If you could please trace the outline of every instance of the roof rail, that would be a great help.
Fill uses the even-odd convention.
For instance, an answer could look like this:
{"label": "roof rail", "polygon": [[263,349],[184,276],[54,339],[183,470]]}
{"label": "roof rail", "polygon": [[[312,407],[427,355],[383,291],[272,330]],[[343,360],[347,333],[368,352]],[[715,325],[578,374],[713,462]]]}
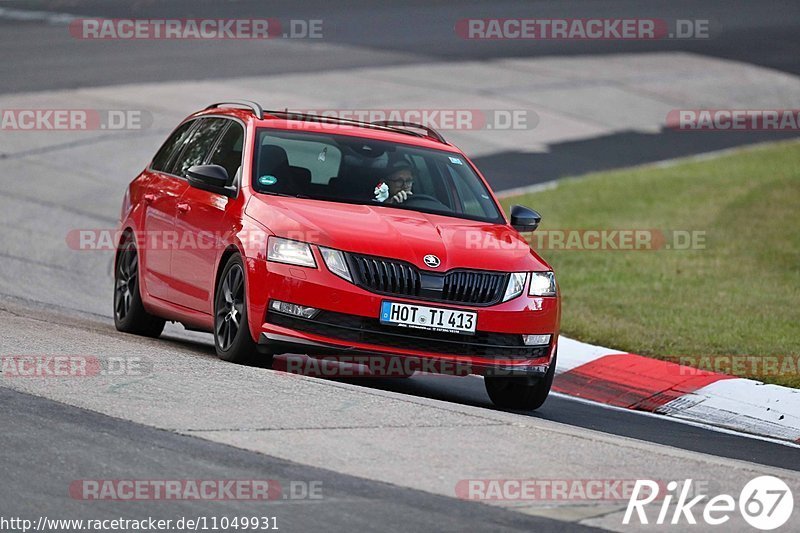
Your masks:
{"label": "roof rail", "polygon": [[[365,122],[352,119],[295,112],[285,110],[266,110],[270,114],[297,120],[317,121],[331,123],[351,124],[366,127],[385,130],[420,137],[429,137],[443,144],[448,144],[443,136],[434,129],[417,123],[400,121],[385,121]],[[226,106],[237,106],[249,108],[260,119],[264,117],[264,110],[258,103],[248,100],[230,100],[213,103],[207,106],[205,110]],[[412,131],[402,128],[416,128],[424,131],[425,135]]]}
{"label": "roof rail", "polygon": [[443,144],[447,144],[447,143],[443,136],[434,129],[417,123],[401,121],[392,121],[387,120],[383,121],[378,121],[371,123],[380,126],[391,127],[395,129],[399,127],[408,127],[417,128],[425,131],[428,137],[432,138]]}
{"label": "roof rail", "polygon": [[245,107],[251,109],[256,116],[260,119],[263,117],[263,110],[261,106],[257,103],[252,101],[246,100],[232,100],[228,101],[224,101],[210,104],[205,109],[209,109],[216,108],[224,106],[238,106]]}
{"label": "roof rail", "polygon": [[377,122],[365,122],[347,118],[319,115],[297,112],[293,112],[286,109],[282,110],[266,110],[266,113],[290,119],[306,121],[313,121],[348,125],[350,124],[368,128],[376,129],[420,137],[427,137],[423,134],[394,126],[415,127],[426,131],[427,136],[432,138],[446,145],[447,143],[444,138],[434,130],[418,124],[387,121]]}

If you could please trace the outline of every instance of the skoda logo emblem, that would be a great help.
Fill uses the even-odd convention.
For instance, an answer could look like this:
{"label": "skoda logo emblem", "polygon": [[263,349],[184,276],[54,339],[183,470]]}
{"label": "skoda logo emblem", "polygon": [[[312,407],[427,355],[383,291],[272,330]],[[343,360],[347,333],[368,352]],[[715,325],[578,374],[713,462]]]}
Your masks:
{"label": "skoda logo emblem", "polygon": [[425,264],[429,267],[433,268],[437,268],[440,264],[440,259],[436,256],[431,254],[427,254],[429,255],[424,256],[423,260]]}

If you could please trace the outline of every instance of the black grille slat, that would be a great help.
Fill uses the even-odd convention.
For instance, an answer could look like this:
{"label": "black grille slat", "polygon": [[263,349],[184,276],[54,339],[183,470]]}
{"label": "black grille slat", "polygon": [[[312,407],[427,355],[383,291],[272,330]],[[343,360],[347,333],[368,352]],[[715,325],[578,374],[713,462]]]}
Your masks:
{"label": "black grille slat", "polygon": [[378,289],[384,291],[383,282],[383,278],[379,264],[376,260],[371,260],[371,266],[374,267],[375,273],[375,283]]}
{"label": "black grille slat", "polygon": [[374,279],[372,275],[372,272],[370,264],[368,260],[358,258],[358,261],[365,273],[367,282],[371,284],[374,283]]}
{"label": "black grille slat", "polygon": [[454,288],[454,292],[451,298],[455,301],[463,301],[461,297],[463,290],[463,286],[461,283],[461,272],[456,272],[458,273],[453,274]]}
{"label": "black grille slat", "polygon": [[496,286],[502,278],[498,277],[490,277],[489,280],[487,287],[487,294],[496,294],[497,292]]}
{"label": "black grille slat", "polygon": [[465,274],[465,301],[470,302],[474,302],[474,290],[475,286],[474,283],[477,275],[469,273]]}
{"label": "black grille slat", "polygon": [[373,263],[369,260],[364,260],[365,267],[368,271],[369,281],[370,284],[377,286],[378,281],[377,274],[374,269]]}
{"label": "black grille slat", "polygon": [[397,266],[394,262],[390,264],[391,276],[391,281],[390,285],[391,289],[391,292],[398,292],[399,286],[399,276],[397,270]]}
{"label": "black grille slat", "polygon": [[479,273],[480,274],[472,274],[467,276],[470,278],[470,282],[468,283],[469,289],[468,295],[469,301],[473,302],[480,301],[478,297],[479,283],[483,279],[483,275]]}
{"label": "black grille slat", "polygon": [[359,278],[364,279],[366,278],[366,274],[364,269],[363,264],[357,257],[353,262],[356,267],[358,271]]}
{"label": "black grille slat", "polygon": [[424,300],[475,305],[492,305],[500,301],[508,274],[499,272],[459,270],[441,273],[424,270],[426,283],[423,287],[423,272],[415,266],[401,261],[369,256],[364,256],[347,253],[354,271],[356,284],[370,291],[384,294],[419,298]]}
{"label": "black grille slat", "polygon": [[394,292],[392,289],[392,277],[390,267],[390,265],[385,262],[380,262],[381,268],[384,275],[384,287],[386,292]]}
{"label": "black grille slat", "polygon": [[492,278],[489,291],[490,293],[495,294],[498,292],[498,285],[500,285],[501,287],[499,290],[502,291],[502,289],[502,285],[500,281],[502,278]]}
{"label": "black grille slat", "polygon": [[491,277],[481,274],[479,283],[478,284],[478,288],[477,297],[478,301],[484,300],[488,287],[488,282]]}
{"label": "black grille slat", "polygon": [[482,273],[477,276],[476,284],[475,282],[474,297],[475,301],[482,301],[481,293],[483,292],[483,286],[488,276]]}
{"label": "black grille slat", "polygon": [[398,281],[398,287],[397,291],[401,294],[405,294],[407,290],[406,271],[404,265],[400,264],[399,263],[398,268],[400,273]]}

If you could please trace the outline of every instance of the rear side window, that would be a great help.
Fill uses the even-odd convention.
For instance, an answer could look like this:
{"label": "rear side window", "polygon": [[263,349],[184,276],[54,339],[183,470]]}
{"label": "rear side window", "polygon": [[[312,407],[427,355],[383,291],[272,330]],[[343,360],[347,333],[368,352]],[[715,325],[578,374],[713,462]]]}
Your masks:
{"label": "rear side window", "polygon": [[210,118],[206,119],[201,119],[199,126],[195,129],[173,167],[172,173],[178,176],[183,177],[188,169],[192,166],[202,164],[214,144],[217,137],[228,122],[226,119],[218,118]]}
{"label": "rear side window", "polygon": [[195,121],[188,121],[177,128],[164,143],[156,154],[150,167],[154,170],[164,172],[168,172],[171,167],[170,162],[173,158],[173,156],[180,148],[189,135],[191,127],[194,125]]}
{"label": "rear side window", "polygon": [[230,121],[230,125],[223,135],[214,150],[208,162],[210,164],[219,165],[226,169],[229,179],[230,184],[241,166],[244,137],[244,129],[238,122]]}

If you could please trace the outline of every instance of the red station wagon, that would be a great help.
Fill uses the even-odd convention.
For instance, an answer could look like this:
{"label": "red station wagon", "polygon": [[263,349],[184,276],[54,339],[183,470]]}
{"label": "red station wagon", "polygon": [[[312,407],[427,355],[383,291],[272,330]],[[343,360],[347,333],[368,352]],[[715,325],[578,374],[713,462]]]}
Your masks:
{"label": "red station wagon", "polygon": [[313,357],[357,354],[413,362],[417,368],[458,368],[461,373],[482,375],[491,400],[502,408],[535,409],[547,399],[555,369],[560,316],[558,288],[551,267],[531,249],[520,233],[534,231],[541,218],[535,211],[515,205],[508,219],[482,175],[467,157],[430,127],[398,122],[369,123],[264,109],[250,101],[218,102],[188,117],[172,132],[146,169],[131,182],[123,201],[115,269],[114,318],[119,331],[157,337],[168,320],[182,323],[187,329],[213,332],[218,357],[231,362],[270,364],[274,355],[284,353],[306,354]]}

